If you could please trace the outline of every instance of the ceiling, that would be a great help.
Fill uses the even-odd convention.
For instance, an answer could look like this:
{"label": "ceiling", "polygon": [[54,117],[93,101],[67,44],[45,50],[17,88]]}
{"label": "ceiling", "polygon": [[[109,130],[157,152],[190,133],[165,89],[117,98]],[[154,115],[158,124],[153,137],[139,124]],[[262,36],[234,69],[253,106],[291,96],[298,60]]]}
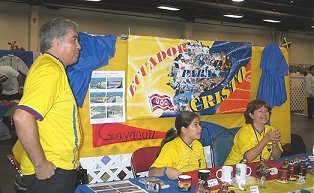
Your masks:
{"label": "ceiling", "polygon": [[[90,9],[107,12],[112,10],[116,11],[132,13],[147,13],[156,15],[161,17],[168,16],[175,16],[189,22],[197,22],[201,20],[213,20],[221,22],[232,22],[246,24],[251,24],[261,26],[266,26],[283,31],[293,31],[314,32],[313,26],[314,22],[313,16],[314,14],[314,7],[313,0],[246,0],[243,2],[233,2],[230,0],[103,0],[100,2],[88,2],[84,0],[19,0],[31,5],[42,5],[51,8],[67,7],[83,9]],[[172,11],[162,10],[155,8],[160,5],[168,5],[182,8],[178,11]],[[235,19],[223,17],[224,13],[238,13],[244,15],[244,17],[240,19]],[[274,24],[262,21],[263,19],[271,17],[281,20],[283,22]]]}

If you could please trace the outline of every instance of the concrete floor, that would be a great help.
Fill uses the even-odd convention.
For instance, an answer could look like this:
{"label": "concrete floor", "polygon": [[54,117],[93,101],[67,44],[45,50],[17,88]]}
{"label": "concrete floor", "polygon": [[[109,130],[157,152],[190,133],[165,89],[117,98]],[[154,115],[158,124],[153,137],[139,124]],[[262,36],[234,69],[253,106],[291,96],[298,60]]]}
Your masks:
{"label": "concrete floor", "polygon": [[305,143],[307,152],[311,152],[313,151],[314,141],[314,119],[308,119],[308,117],[304,115],[297,113],[295,113],[291,112],[291,129],[292,133],[299,135],[303,138],[304,142]]}
{"label": "concrete floor", "polygon": [[[15,176],[17,173],[14,169],[10,164],[6,157],[6,154],[11,153],[11,150],[16,139],[17,138],[15,138],[5,141],[0,141],[0,193],[15,193],[15,191],[13,187]],[[302,137],[306,145],[307,152],[312,152],[312,150],[314,143],[314,134],[313,136],[314,128],[314,119],[309,119],[305,116],[304,115],[296,114],[292,112],[291,115],[291,125],[292,133],[299,135]]]}

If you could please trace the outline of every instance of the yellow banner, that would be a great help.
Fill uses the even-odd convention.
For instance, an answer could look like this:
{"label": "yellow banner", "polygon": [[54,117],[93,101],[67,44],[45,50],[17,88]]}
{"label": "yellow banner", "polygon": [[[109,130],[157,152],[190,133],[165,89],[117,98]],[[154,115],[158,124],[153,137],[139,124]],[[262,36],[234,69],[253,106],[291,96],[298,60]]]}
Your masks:
{"label": "yellow banner", "polygon": [[[84,102],[84,106],[80,110],[81,123],[84,135],[83,142],[80,152],[80,157],[88,157],[106,155],[111,155],[129,153],[133,152],[140,147],[160,145],[161,139],[145,140],[128,142],[103,146],[94,148],[93,145],[93,139],[92,126],[89,121],[89,112],[88,95]],[[288,99],[281,107],[274,107],[271,117],[271,121],[272,125],[281,131],[281,143],[283,144],[290,143],[291,139],[290,108],[290,95],[288,94]],[[101,68],[98,70],[113,70],[111,71],[123,70],[127,71],[128,61],[128,41],[124,40],[118,39],[116,46],[116,53],[107,66]],[[159,131],[166,131],[174,126],[174,118],[171,117],[167,118],[163,118],[141,119],[128,121],[123,124],[135,127],[145,128],[147,129]],[[201,120],[217,124],[227,128],[238,127],[244,125],[244,118],[243,113],[235,113],[231,114],[218,114],[201,116]],[[250,100],[255,99],[261,74],[261,70],[259,66],[262,53],[264,47],[254,46],[252,48],[252,61],[251,84]],[[285,77],[287,94],[289,93],[289,77]],[[283,53],[287,61],[288,55],[288,50],[282,49]],[[283,120],[290,120],[288,121],[281,121]],[[141,46],[145,48],[145,45]],[[158,50],[156,47],[156,53]],[[136,107],[130,107],[135,109]]]}
{"label": "yellow banner", "polygon": [[189,110],[197,112],[201,115],[243,112],[250,99],[251,69],[252,48],[250,43],[241,42],[207,41],[196,41],[177,39],[160,38],[156,37],[130,36],[128,44],[128,63],[127,90],[127,105],[128,107],[127,116],[129,120],[136,119],[166,117],[173,117],[183,110]]}

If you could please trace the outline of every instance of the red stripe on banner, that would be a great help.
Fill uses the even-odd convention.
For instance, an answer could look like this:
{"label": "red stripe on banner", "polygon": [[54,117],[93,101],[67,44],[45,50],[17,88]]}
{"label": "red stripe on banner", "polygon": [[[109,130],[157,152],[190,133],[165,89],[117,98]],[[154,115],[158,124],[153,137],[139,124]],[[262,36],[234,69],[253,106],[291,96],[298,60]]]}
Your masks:
{"label": "red stripe on banner", "polygon": [[166,134],[166,132],[164,132],[149,130],[131,126],[124,125],[119,123],[110,123],[106,124],[94,124],[93,127],[93,147],[98,147],[100,146],[112,144],[125,142],[142,140],[157,139],[164,138]]}
{"label": "red stripe on banner", "polygon": [[247,65],[246,64],[246,69],[247,73],[245,79],[241,84],[237,83],[236,84],[237,90],[234,91],[226,100],[222,102],[218,109],[216,113],[222,113],[220,114],[227,113],[240,113],[245,111],[246,107],[250,100],[250,94],[251,74],[251,59]]}

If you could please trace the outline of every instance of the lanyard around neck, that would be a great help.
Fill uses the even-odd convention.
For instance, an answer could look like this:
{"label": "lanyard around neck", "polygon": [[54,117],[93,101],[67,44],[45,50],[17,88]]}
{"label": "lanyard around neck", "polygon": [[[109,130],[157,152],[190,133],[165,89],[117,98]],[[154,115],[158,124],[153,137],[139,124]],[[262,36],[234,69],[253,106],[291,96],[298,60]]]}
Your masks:
{"label": "lanyard around neck", "polygon": [[[254,126],[252,122],[252,127],[254,131],[257,142],[258,145],[259,142],[259,138],[258,140],[257,132],[258,132]],[[262,158],[262,153],[263,149],[259,155],[260,159],[261,162]],[[263,138],[265,135],[265,127],[263,130]]]}

